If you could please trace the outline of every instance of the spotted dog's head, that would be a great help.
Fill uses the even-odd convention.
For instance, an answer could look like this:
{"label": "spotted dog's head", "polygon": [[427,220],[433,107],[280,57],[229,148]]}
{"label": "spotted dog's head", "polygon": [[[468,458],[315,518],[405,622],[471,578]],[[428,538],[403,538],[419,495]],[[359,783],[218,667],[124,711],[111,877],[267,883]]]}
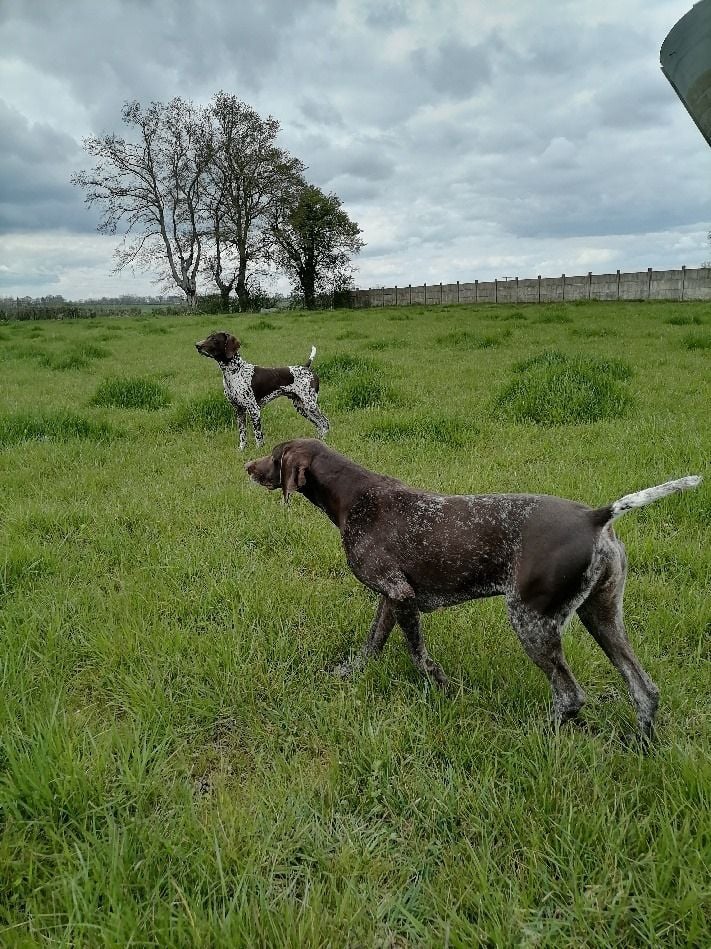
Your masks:
{"label": "spotted dog's head", "polygon": [[201,341],[196,342],[195,346],[198,352],[202,355],[214,359],[219,363],[227,363],[237,355],[240,347],[240,341],[230,334],[226,332],[216,332]]}
{"label": "spotted dog's head", "polygon": [[271,454],[246,464],[245,468],[252,481],[270,490],[282,489],[285,503],[288,503],[289,496],[295,492],[301,492],[306,483],[306,478],[311,462],[312,439],[302,439],[278,444],[273,450]]}

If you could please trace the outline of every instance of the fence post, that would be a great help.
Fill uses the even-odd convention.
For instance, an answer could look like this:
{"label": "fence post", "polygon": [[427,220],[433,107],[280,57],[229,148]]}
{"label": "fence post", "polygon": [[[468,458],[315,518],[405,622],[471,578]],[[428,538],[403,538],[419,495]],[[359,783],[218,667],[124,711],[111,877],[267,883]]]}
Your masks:
{"label": "fence post", "polygon": [[440,305],[442,305],[443,299],[443,286],[441,280],[440,282]]}
{"label": "fence post", "polygon": [[684,302],[685,288],[686,266],[682,264],[682,276],[681,297],[681,301]]}
{"label": "fence post", "polygon": [[537,279],[538,283],[538,302],[540,305],[541,299],[541,275],[538,275]]}
{"label": "fence post", "polygon": [[498,303],[498,278],[495,278],[494,282],[495,284],[495,303]]}
{"label": "fence post", "polygon": [[398,288],[396,284],[395,286],[395,304],[396,308],[398,304]]}
{"label": "fence post", "polygon": [[592,299],[591,298],[592,273],[593,272],[588,272],[588,300]]}
{"label": "fence post", "polygon": [[427,285],[425,281],[424,286],[424,303],[426,306],[427,302],[427,297],[426,293],[427,289]]}
{"label": "fence post", "polygon": [[478,279],[475,279],[475,303],[478,303]]}
{"label": "fence post", "polygon": [[516,285],[516,302],[518,305],[519,299],[519,280],[518,275],[515,279]]}
{"label": "fence post", "polygon": [[458,305],[460,301],[460,284],[458,279],[457,281],[457,301]]}
{"label": "fence post", "polygon": [[617,276],[617,299],[619,302],[620,296],[620,271],[618,268],[616,272]]}
{"label": "fence post", "polygon": [[409,284],[409,305],[413,304],[412,303],[412,286],[413,285]]}
{"label": "fence post", "polygon": [[382,292],[382,305],[384,309],[385,303],[385,289],[383,285]]}
{"label": "fence post", "polygon": [[563,272],[562,277],[562,300],[565,301],[565,275]]}
{"label": "fence post", "polygon": [[651,294],[652,272],[652,267],[648,268],[648,292],[647,299],[650,300],[651,298]]}

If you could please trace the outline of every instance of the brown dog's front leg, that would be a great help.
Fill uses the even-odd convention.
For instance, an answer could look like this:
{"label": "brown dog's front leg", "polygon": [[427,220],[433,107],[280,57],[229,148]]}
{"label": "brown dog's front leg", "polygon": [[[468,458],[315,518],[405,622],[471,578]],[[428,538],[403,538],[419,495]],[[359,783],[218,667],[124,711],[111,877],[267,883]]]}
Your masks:
{"label": "brown dog's front leg", "polygon": [[447,686],[448,680],[440,665],[428,653],[421,630],[420,613],[415,602],[414,593],[396,600],[391,600],[391,606],[397,621],[403,631],[409,653],[416,668],[434,681],[442,690]]}
{"label": "brown dog's front leg", "polygon": [[371,628],[360,653],[349,662],[338,665],[334,670],[335,674],[344,678],[362,669],[370,658],[381,653],[395,624],[395,618],[386,596],[381,596]]}

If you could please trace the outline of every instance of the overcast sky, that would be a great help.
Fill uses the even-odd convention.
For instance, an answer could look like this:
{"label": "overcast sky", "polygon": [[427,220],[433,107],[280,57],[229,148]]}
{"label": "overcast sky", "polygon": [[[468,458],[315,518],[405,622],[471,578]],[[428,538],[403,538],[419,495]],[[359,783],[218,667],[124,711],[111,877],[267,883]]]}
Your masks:
{"label": "overcast sky", "polygon": [[83,136],[121,130],[120,108],[127,99],[167,101],[176,94],[204,105],[219,89],[233,94],[281,122],[280,141],[307,165],[310,181],[338,194],[366,240],[355,282],[361,286],[584,273],[700,265],[711,253],[705,236],[711,225],[711,151],[659,69],[659,48],[671,26],[691,7],[691,0],[546,0],[251,0],[0,0],[0,296],[57,294],[77,298],[158,291],[148,275],[112,274],[115,239],[96,234],[97,218],[69,182],[72,172],[91,165],[81,146]]}

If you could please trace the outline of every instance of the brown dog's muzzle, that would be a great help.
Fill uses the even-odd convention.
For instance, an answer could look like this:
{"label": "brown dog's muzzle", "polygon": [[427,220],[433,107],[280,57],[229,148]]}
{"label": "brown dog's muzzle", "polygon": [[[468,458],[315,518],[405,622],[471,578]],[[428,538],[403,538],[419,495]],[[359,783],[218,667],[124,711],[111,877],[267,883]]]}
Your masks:
{"label": "brown dog's muzzle", "polygon": [[[280,481],[274,482],[274,468],[272,456],[266,456],[262,458],[245,463],[245,469],[251,480],[260,485],[270,490],[275,490],[281,486]],[[279,473],[278,467],[276,472]]]}

